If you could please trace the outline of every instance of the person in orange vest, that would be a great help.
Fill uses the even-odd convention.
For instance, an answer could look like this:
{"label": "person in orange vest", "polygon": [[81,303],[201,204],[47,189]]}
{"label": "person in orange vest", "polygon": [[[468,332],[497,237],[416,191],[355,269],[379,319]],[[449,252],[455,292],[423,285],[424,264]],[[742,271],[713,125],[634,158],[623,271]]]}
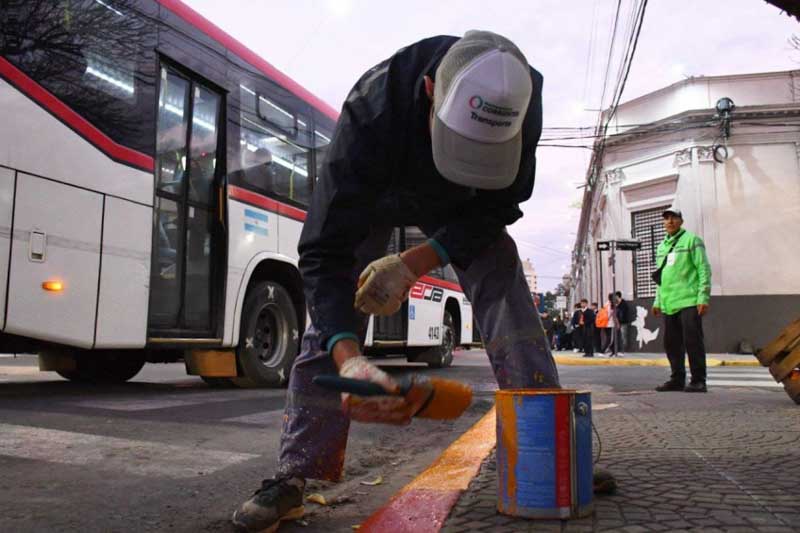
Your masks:
{"label": "person in orange vest", "polygon": [[598,314],[596,326],[600,329],[601,335],[601,346],[600,350],[601,354],[605,354],[611,348],[610,358],[617,356],[617,347],[615,343],[615,333],[619,326],[616,315],[616,311],[614,303],[614,293],[609,293],[607,301]]}

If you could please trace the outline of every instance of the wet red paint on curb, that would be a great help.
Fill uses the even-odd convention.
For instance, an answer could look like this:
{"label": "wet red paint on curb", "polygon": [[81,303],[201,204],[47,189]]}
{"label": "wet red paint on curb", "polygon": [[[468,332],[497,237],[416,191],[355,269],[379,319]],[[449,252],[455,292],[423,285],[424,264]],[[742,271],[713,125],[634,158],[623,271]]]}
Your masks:
{"label": "wet red paint on curb", "polygon": [[358,532],[383,533],[389,532],[396,533],[434,533],[440,530],[451,509],[459,499],[461,491],[455,490],[441,491],[433,489],[413,489],[397,494],[382,508],[375,513],[359,528]]}
{"label": "wet red paint on curb", "polygon": [[478,472],[483,461],[494,448],[496,440],[496,418],[495,409],[493,408],[454,442],[423,472],[391,498],[388,502],[369,517],[359,528],[358,532],[391,533],[434,533],[439,531],[462,492],[468,488],[470,482]]}

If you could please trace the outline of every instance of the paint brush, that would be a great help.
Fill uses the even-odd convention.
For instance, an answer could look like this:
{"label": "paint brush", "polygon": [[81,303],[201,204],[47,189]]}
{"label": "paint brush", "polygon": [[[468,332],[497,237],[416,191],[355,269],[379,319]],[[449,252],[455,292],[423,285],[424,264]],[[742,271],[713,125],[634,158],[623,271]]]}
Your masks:
{"label": "paint brush", "polygon": [[[445,420],[458,418],[470,406],[472,399],[472,389],[468,386],[457,381],[426,377],[417,375],[412,375],[396,380],[399,390],[395,395],[410,398],[423,398],[419,410],[412,416],[424,418]],[[376,383],[333,375],[320,375],[313,378],[313,383],[327,389],[359,396],[371,396],[390,395],[383,387]]]}

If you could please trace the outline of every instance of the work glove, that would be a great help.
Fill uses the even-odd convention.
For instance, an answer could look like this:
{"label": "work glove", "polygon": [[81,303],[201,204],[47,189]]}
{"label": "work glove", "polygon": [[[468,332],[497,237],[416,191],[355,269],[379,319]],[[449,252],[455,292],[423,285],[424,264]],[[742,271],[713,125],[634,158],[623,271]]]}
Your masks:
{"label": "work glove", "polygon": [[373,423],[384,423],[402,425],[410,423],[412,415],[418,411],[425,398],[416,392],[409,392],[409,398],[399,395],[399,388],[397,384],[391,377],[371,363],[363,356],[346,359],[339,370],[339,375],[343,377],[369,381],[381,385],[387,392],[387,396],[374,396],[364,397],[346,393],[341,394],[343,411],[352,419],[360,422]]}
{"label": "work glove", "polygon": [[355,308],[363,313],[387,316],[397,312],[408,296],[409,291],[416,281],[417,277],[402,260],[398,254],[381,258],[369,264],[359,276],[357,293],[355,299]]}

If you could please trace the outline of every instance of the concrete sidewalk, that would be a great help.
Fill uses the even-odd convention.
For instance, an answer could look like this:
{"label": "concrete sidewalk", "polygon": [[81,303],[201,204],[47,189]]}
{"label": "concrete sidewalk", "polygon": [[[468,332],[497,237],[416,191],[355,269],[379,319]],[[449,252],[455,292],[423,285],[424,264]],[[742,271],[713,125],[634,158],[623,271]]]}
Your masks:
{"label": "concrete sidewalk", "polygon": [[602,441],[593,443],[597,466],[610,470],[617,478],[620,487],[614,495],[595,498],[594,514],[584,519],[565,521],[534,521],[502,515],[496,512],[497,480],[495,457],[493,452],[483,461],[480,471],[460,497],[442,526],[444,532],[481,531],[503,532],[518,531],[554,532],[619,531],[631,532],[687,530],[745,532],[800,532],[800,411],[781,391],[715,389],[707,395],[691,395],[680,393],[593,393],[593,419]]}
{"label": "concrete sidewalk", "polygon": [[[585,358],[582,353],[576,353],[572,351],[554,351],[553,354],[558,364],[563,365],[642,366],[659,366],[668,367],[669,363],[664,353],[627,353],[619,357],[612,357],[597,354],[591,358]],[[754,355],[731,354],[725,353],[707,354],[707,367],[730,366],[756,367],[760,365]]]}

